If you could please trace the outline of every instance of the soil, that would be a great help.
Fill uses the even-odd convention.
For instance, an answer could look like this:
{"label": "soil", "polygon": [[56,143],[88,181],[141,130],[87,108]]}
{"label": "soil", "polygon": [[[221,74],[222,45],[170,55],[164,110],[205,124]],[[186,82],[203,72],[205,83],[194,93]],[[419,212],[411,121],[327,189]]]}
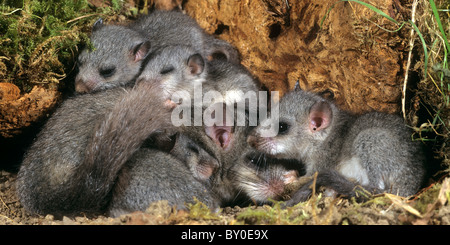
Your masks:
{"label": "soil", "polygon": [[[334,1],[320,0],[293,1],[277,0],[255,1],[187,1],[185,7],[187,13],[194,17],[207,32],[217,34],[237,47],[242,57],[242,64],[251,70],[269,89],[285,92],[293,88],[298,80],[301,89],[331,94],[342,108],[358,113],[374,110],[395,113],[400,111],[402,73],[404,60],[403,53],[406,49],[403,32],[391,33],[381,30],[372,23],[373,22],[388,29],[392,28],[388,21],[362,5],[348,2],[339,2],[327,16],[327,12],[333,5]],[[395,0],[383,0],[381,1],[366,1],[395,18],[402,19],[403,9],[396,9]],[[321,21],[326,16],[322,26]]]}
{"label": "soil", "polygon": [[227,207],[223,208],[217,213],[211,213],[208,208],[201,203],[196,204],[188,210],[179,210],[175,207],[169,206],[165,200],[152,203],[145,212],[137,212],[114,218],[103,216],[88,217],[84,216],[55,218],[51,215],[41,216],[28,214],[18,200],[15,191],[15,174],[7,171],[0,171],[0,225],[175,225],[231,225],[244,224],[259,225],[263,224],[280,225],[292,225],[296,224],[309,225],[392,225],[412,224],[421,225],[450,225],[450,178],[446,178],[441,184],[435,185],[422,193],[412,201],[407,201],[397,196],[391,195],[382,195],[362,204],[357,204],[345,199],[328,197],[324,197],[320,194],[315,195],[311,200],[283,210],[278,203],[272,206]]}
{"label": "soil", "polygon": [[[284,93],[293,88],[298,81],[301,89],[319,92],[334,99],[343,108],[358,113],[374,110],[399,114],[401,110],[402,84],[405,70],[408,31],[391,32],[383,31],[377,25],[387,29],[395,29],[390,22],[361,5],[344,2],[338,4],[327,14],[334,1],[320,0],[287,1],[279,0],[222,1],[218,0],[158,1],[150,1],[161,8],[169,8],[182,4],[186,13],[195,18],[206,31],[230,42],[239,50],[244,65],[270,90],[277,90]],[[45,121],[63,97],[59,90],[44,88],[37,86],[29,93],[24,94],[16,85],[0,83],[0,152],[2,156],[0,167],[0,224],[49,225],[64,225],[85,224],[89,225],[156,224],[356,224],[378,224],[382,225],[411,224],[450,225],[450,178],[431,183],[429,188],[412,200],[405,200],[399,197],[388,195],[379,196],[364,204],[356,204],[348,200],[317,195],[309,201],[287,209],[281,209],[278,204],[271,206],[225,207],[218,213],[211,214],[200,205],[185,211],[168,206],[164,200],[153,204],[144,212],[138,212],[114,218],[104,216],[88,217],[84,216],[55,218],[51,215],[43,216],[30,215],[22,207],[16,196],[14,183],[21,156],[37,132],[40,124]],[[408,19],[410,1],[389,0],[364,1],[370,3],[396,19]],[[414,90],[408,90],[408,98],[414,97]],[[411,110],[407,115],[414,115],[419,109]],[[321,20],[325,16],[325,20],[321,27]]]}

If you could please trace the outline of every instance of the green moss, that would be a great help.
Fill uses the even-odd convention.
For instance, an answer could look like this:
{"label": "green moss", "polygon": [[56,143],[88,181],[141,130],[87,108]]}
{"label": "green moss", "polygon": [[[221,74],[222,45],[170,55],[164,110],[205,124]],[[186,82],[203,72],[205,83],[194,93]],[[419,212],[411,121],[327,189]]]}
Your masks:
{"label": "green moss", "polygon": [[438,183],[434,185],[431,188],[419,195],[416,201],[414,202],[413,207],[418,210],[421,214],[423,214],[429,211],[430,206],[434,204],[437,200],[438,195],[441,188],[441,184]]}
{"label": "green moss", "polygon": [[81,44],[88,42],[88,36],[93,22],[101,16],[105,17],[115,15],[122,8],[121,1],[115,1],[112,8],[95,8],[89,4],[87,0],[72,1],[66,0],[37,1],[32,0],[22,1],[2,1],[0,7],[0,63],[0,79],[4,82],[10,82],[19,86],[24,92],[28,92],[36,84],[42,84],[50,86],[58,86],[59,82],[67,76],[73,69]]}
{"label": "green moss", "polygon": [[311,216],[310,207],[311,207],[309,202],[300,203],[294,206],[290,207],[283,207],[284,202],[273,201],[274,204],[271,206],[265,205],[261,207],[249,207],[242,212],[237,215],[236,218],[238,221],[247,224],[259,224],[282,225],[293,225],[304,224]]}
{"label": "green moss", "polygon": [[208,207],[208,206],[203,203],[196,198],[194,196],[195,203],[193,204],[187,204],[187,206],[189,210],[189,218],[199,220],[219,220],[220,218],[217,213],[213,213]]}

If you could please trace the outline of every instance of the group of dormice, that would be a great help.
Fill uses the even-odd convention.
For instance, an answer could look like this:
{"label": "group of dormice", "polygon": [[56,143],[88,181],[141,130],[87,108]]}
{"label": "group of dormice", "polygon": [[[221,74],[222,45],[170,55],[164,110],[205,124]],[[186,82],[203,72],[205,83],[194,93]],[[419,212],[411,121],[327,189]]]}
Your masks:
{"label": "group of dormice", "polygon": [[[63,103],[47,122],[25,155],[18,174],[17,189],[21,203],[30,213],[68,215],[105,212],[112,216],[146,209],[152,201],[167,200],[181,209],[196,198],[213,209],[226,205],[266,203],[270,200],[285,200],[287,205],[293,205],[310,198],[312,182],[342,196],[360,198],[357,186],[373,194],[387,192],[405,196],[414,195],[421,187],[425,174],[425,160],[420,144],[411,141],[410,132],[400,117],[375,112],[356,116],[341,110],[330,101],[315,94],[297,89],[286,94],[275,105],[279,113],[262,119],[259,126],[201,125],[175,127],[171,120],[172,112],[178,105],[169,98],[180,89],[192,95],[195,86],[202,85],[203,91],[213,90],[223,95],[228,91],[260,91],[260,85],[240,63],[238,52],[232,45],[205,33],[192,18],[178,11],[155,11],[126,26],[104,24],[100,19],[94,24],[91,39],[94,50],[84,49],[78,59],[79,72],[75,80],[77,94]],[[263,135],[268,130],[261,125],[277,125],[270,136]],[[203,105],[192,110],[205,110]],[[316,179],[309,178],[317,173]]]}

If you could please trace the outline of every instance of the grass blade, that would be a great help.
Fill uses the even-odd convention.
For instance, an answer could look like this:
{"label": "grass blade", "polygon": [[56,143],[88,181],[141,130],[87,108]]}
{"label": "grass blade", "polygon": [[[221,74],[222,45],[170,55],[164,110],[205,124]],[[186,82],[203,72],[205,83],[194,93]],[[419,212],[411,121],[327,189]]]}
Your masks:
{"label": "grass blade", "polygon": [[354,2],[362,5],[372,10],[378,14],[396,24],[400,24],[400,23],[382,11],[374,6],[364,2],[356,0],[340,0],[332,5],[328,10],[324,17],[322,19],[320,25],[321,28],[324,21],[328,15],[330,11],[334,8],[335,5],[341,2]]}
{"label": "grass blade", "polygon": [[425,40],[424,39],[422,34],[416,25],[410,20],[409,21],[409,22],[412,26],[418,35],[421,41],[424,52],[424,57],[425,55],[424,62],[424,77],[427,77],[428,61],[428,52]]}
{"label": "grass blade", "polygon": [[444,30],[439,16],[438,11],[435,4],[433,0],[429,0],[430,5],[433,13],[436,19],[436,21],[438,25],[440,31],[442,35],[448,52],[450,52],[450,46]]}

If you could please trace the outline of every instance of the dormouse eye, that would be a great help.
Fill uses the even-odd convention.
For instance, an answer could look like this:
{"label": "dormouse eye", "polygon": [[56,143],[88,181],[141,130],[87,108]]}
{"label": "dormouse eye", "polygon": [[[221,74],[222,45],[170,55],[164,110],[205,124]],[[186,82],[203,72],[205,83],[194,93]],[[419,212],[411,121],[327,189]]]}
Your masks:
{"label": "dormouse eye", "polygon": [[110,68],[103,68],[99,70],[100,75],[104,78],[108,78],[113,76],[115,74],[116,68],[114,67]]}
{"label": "dormouse eye", "polygon": [[290,125],[284,122],[280,122],[279,125],[279,129],[278,134],[279,134],[283,135],[288,133],[290,126]]}
{"label": "dormouse eye", "polygon": [[254,165],[258,165],[260,161],[260,155],[258,154],[250,154],[246,156],[247,160],[248,163]]}
{"label": "dormouse eye", "polygon": [[199,154],[199,150],[196,146],[192,144],[188,144],[187,147],[188,150],[196,154]]}
{"label": "dormouse eye", "polygon": [[168,67],[166,67],[160,71],[160,74],[163,75],[167,74],[175,70],[176,69],[172,66]]}

